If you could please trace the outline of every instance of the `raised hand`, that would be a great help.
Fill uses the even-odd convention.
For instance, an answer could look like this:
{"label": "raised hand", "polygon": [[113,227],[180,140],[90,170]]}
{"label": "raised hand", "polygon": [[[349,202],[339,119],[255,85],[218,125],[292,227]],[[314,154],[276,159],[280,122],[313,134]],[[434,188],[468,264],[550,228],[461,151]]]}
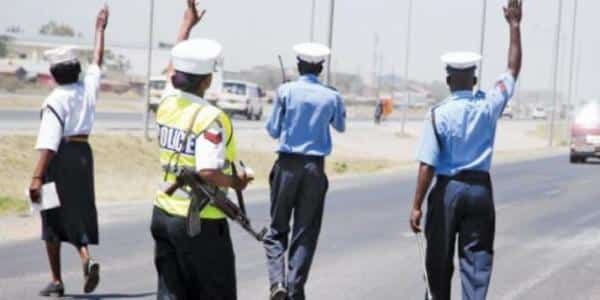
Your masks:
{"label": "raised hand", "polygon": [[203,9],[202,11],[198,12],[198,8],[196,3],[200,1],[196,0],[186,0],[187,2],[187,8],[184,15],[184,21],[186,25],[190,28],[195,26],[202,18],[205,13],[207,11]]}
{"label": "raised hand", "polygon": [[105,5],[99,12],[97,17],[96,24],[96,30],[105,30],[107,26],[109,17],[109,11],[108,6]]}
{"label": "raised hand", "polygon": [[507,6],[503,7],[505,18],[509,25],[513,26],[517,26],[521,23],[522,17],[522,0],[509,0]]}
{"label": "raised hand", "polygon": [[105,4],[103,8],[99,12],[97,16],[96,23],[96,32],[95,45],[93,65],[102,66],[104,53],[104,48],[105,30],[107,26],[109,18],[109,10],[107,5]]}

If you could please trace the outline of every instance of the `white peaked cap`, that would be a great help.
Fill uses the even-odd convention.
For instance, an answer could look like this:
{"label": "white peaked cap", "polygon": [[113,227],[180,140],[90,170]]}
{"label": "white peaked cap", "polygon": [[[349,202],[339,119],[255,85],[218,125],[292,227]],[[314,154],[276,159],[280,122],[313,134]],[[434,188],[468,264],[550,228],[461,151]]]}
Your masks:
{"label": "white peaked cap", "polygon": [[77,57],[75,51],[76,48],[72,46],[65,46],[57,48],[48,50],[44,52],[44,56],[46,60],[48,60],[51,65],[54,65],[70,61],[76,61]]}
{"label": "white peaked cap", "polygon": [[213,40],[205,39],[189,39],[178,44],[172,49],[171,54],[172,63],[175,70],[191,74],[202,75],[210,74],[216,71],[216,67],[221,62],[222,47],[219,43]]}
{"label": "white peaked cap", "polygon": [[473,52],[451,52],[445,54],[441,56],[441,61],[449,67],[451,68],[460,70],[473,68],[477,66],[477,63],[481,62],[482,57],[480,54]]}
{"label": "white peaked cap", "polygon": [[313,43],[304,43],[302,44],[294,45],[293,49],[299,59],[306,62],[315,64],[324,62],[329,55],[331,54],[331,50],[326,46],[321,44]]}

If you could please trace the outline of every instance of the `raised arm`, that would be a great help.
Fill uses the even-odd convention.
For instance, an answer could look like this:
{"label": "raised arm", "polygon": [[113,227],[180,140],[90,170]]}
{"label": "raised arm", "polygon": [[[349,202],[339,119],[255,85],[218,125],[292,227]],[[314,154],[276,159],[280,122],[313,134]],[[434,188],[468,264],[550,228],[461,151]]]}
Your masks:
{"label": "raised arm", "polygon": [[518,77],[521,69],[522,59],[522,51],[521,34],[520,25],[522,17],[522,8],[523,0],[509,0],[508,5],[503,8],[506,21],[508,22],[510,30],[510,43],[508,59],[508,67],[509,71],[516,80]]}
{"label": "raised arm", "polygon": [[[203,10],[199,13],[196,6],[196,0],[186,0],[187,6],[178,34],[177,38],[176,43],[177,44],[188,39],[191,31],[199,22],[203,17],[206,11],[207,10]],[[171,63],[167,67],[167,77],[169,80],[174,73],[174,69]]]}
{"label": "raised arm", "polygon": [[95,43],[94,57],[93,64],[98,65],[96,66],[101,66],[103,62],[104,51],[105,35],[105,31],[108,23],[109,15],[109,11],[107,6],[105,5],[98,14],[96,22]]}

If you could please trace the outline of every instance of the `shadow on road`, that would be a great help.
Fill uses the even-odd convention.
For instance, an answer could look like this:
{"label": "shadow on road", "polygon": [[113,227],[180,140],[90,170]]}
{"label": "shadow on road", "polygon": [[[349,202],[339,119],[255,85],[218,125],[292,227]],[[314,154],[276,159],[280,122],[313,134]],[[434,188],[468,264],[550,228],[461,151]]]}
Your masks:
{"label": "shadow on road", "polygon": [[84,299],[91,300],[114,299],[126,299],[141,298],[148,297],[152,296],[156,294],[155,292],[149,292],[145,293],[123,294],[119,293],[107,294],[98,294],[86,295],[80,294],[64,295],[63,299]]}

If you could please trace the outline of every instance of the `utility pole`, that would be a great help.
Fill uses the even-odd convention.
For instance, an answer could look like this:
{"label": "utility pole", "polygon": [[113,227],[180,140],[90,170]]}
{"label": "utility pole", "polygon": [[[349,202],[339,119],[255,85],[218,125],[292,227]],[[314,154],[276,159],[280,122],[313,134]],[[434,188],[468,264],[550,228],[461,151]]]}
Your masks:
{"label": "utility pole", "polygon": [[403,109],[401,132],[403,134],[405,134],[405,128],[407,116],[407,111],[409,108],[411,97],[408,77],[409,77],[410,54],[411,44],[411,34],[412,12],[413,0],[409,0],[408,7],[407,27],[406,42],[405,58],[404,73],[404,79],[406,83],[406,102]]}
{"label": "utility pole", "polygon": [[[332,49],[333,39],[334,20],[335,4],[335,0],[330,0],[330,13],[329,24],[328,45],[330,49]],[[331,86],[331,71],[332,57],[331,55],[327,63],[327,84]]]}
{"label": "utility pole", "polygon": [[581,79],[580,81],[581,70],[582,50],[582,46],[581,42],[579,42],[577,48],[576,46],[577,52],[576,63],[574,81],[575,81],[574,88],[574,94],[576,99],[580,98],[579,97],[580,85]]}
{"label": "utility pole", "polygon": [[[484,56],[485,38],[486,26],[487,4],[488,0],[483,0],[482,13],[481,27],[480,38],[480,55]],[[481,60],[480,65],[478,72],[478,85],[477,89],[481,91],[482,78],[483,72],[484,60]]]}
{"label": "utility pole", "polygon": [[146,99],[146,107],[144,115],[144,135],[148,141],[150,137],[148,133],[150,117],[150,79],[152,75],[152,63],[153,45],[154,9],[154,0],[150,0],[150,4],[149,27],[148,48],[147,67],[145,95]]}
{"label": "utility pole", "polygon": [[373,82],[373,86],[375,89],[375,95],[376,99],[375,100],[377,101],[379,96],[378,92],[379,88],[378,83],[378,54],[379,38],[378,33],[375,33],[374,39],[373,58],[373,79],[372,77]]}
{"label": "utility pole", "polygon": [[316,0],[312,0],[311,18],[310,31],[310,41],[313,42],[314,42],[315,38],[314,36],[315,32],[314,33],[315,27],[315,22],[316,4]]}
{"label": "utility pole", "polygon": [[575,69],[574,62],[575,57],[576,37],[577,22],[578,6],[578,0],[574,0],[574,5],[572,19],[573,17],[572,24],[571,44],[570,55],[570,68],[568,85],[567,104],[567,121],[569,125],[571,122],[571,114],[572,96],[573,78]]}
{"label": "utility pole", "polygon": [[549,136],[549,147],[553,147],[554,143],[555,119],[558,100],[558,66],[559,62],[560,42],[560,37],[562,22],[562,14],[563,0],[559,0],[558,9],[558,18],[557,22],[555,43],[554,52],[554,59],[553,82],[553,105],[551,113],[551,120]]}
{"label": "utility pole", "polygon": [[383,51],[380,51],[379,56],[379,69],[378,74],[379,74],[378,78],[378,82],[377,86],[378,86],[377,93],[378,101],[381,97],[381,91],[384,85],[383,81],[384,73],[383,69],[384,67],[384,60]]}

